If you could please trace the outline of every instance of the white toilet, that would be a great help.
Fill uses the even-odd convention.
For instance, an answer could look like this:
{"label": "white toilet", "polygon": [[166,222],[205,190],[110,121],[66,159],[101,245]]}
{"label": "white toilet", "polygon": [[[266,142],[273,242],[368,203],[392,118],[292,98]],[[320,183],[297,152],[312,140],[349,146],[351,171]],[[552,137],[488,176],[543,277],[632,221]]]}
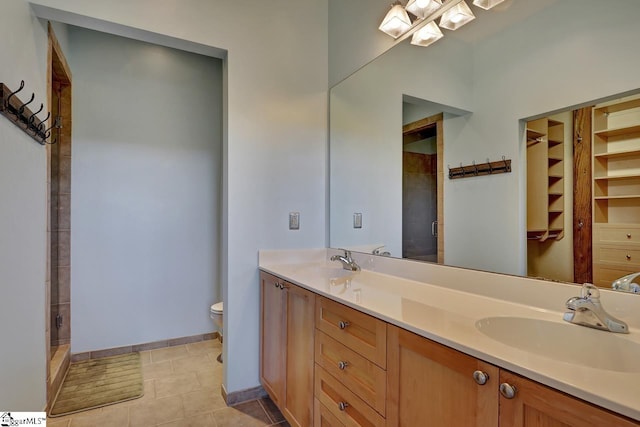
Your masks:
{"label": "white toilet", "polygon": [[[223,302],[219,302],[214,304],[210,308],[210,316],[213,320],[216,327],[220,335],[220,341],[223,342]],[[218,361],[222,363],[222,353],[218,357]]]}

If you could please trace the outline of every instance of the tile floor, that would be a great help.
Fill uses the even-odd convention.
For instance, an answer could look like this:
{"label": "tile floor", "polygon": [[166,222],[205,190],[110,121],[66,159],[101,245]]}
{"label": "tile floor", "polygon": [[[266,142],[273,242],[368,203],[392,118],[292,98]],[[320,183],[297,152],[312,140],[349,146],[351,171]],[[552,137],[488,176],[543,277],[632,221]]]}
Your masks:
{"label": "tile floor", "polygon": [[145,393],[142,398],[58,418],[48,418],[47,427],[143,427],[152,426],[175,427],[248,427],[269,426],[288,427],[289,425],[275,406],[268,398],[248,402],[231,407],[227,407],[221,395],[222,364],[215,360],[222,350],[218,340],[209,340],[195,343],[141,352]]}

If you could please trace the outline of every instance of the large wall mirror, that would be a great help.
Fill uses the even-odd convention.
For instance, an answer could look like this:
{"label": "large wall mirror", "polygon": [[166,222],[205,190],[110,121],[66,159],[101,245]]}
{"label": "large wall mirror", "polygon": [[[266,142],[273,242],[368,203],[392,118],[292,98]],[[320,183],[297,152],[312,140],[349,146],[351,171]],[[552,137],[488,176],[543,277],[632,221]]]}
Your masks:
{"label": "large wall mirror", "polygon": [[[536,276],[566,282],[583,282],[586,277],[574,273],[574,260],[585,255],[581,252],[567,254],[574,241],[573,175],[582,169],[573,163],[575,130],[597,138],[587,162],[595,167],[583,181],[594,190],[586,202],[595,209],[579,221],[599,233],[599,224],[640,222],[640,156],[631,154],[623,158],[608,155],[605,151],[626,150],[640,140],[640,126],[602,122],[615,108],[607,105],[638,92],[640,85],[640,55],[635,55],[640,38],[640,3],[635,0],[563,0],[539,2],[507,0],[501,10],[491,11],[425,49],[401,42],[332,88],[330,94],[330,246],[509,274]],[[530,228],[533,145],[545,140],[544,181],[547,230]],[[450,180],[447,168],[503,160],[511,160],[510,172]],[[617,143],[616,128],[626,128],[617,134],[636,134],[632,141]],[[583,114],[591,121],[592,107],[598,105],[592,130],[586,131]],[[630,245],[630,256],[640,270],[640,249]],[[549,147],[549,134],[553,145],[559,131],[562,136],[562,148]],[[626,268],[609,274],[602,284],[612,275],[632,271],[636,266],[631,261]],[[548,180],[560,169],[563,175],[561,185]],[[629,118],[639,111],[631,100]],[[626,238],[627,229],[614,231]],[[626,206],[626,210],[610,210],[616,206]],[[616,143],[607,148],[606,139]]]}

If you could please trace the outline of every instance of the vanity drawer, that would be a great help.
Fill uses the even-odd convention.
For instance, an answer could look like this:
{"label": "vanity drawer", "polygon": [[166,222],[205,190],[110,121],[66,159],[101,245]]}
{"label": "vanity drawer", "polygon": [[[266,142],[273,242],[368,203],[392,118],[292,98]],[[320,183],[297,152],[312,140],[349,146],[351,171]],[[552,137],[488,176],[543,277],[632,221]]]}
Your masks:
{"label": "vanity drawer", "polygon": [[596,224],[594,232],[594,241],[602,243],[606,242],[617,243],[636,243],[640,244],[640,226],[632,225],[624,225]]}
{"label": "vanity drawer", "polygon": [[314,401],[314,427],[345,427],[325,406],[321,404],[317,398]]}
{"label": "vanity drawer", "polygon": [[386,386],[386,371],[382,369],[372,362],[320,331],[317,331],[315,337],[315,362],[340,381],[349,389],[375,409],[381,415],[385,416]]}
{"label": "vanity drawer", "polygon": [[386,326],[385,322],[341,304],[335,302],[318,295],[316,303],[316,327],[328,335],[381,367],[386,369]]}
{"label": "vanity drawer", "polygon": [[597,245],[594,248],[597,263],[613,263],[621,265],[631,268],[640,268],[640,246],[619,246]]}
{"label": "vanity drawer", "polygon": [[348,389],[339,381],[316,363],[315,370],[315,397],[339,422],[345,426],[356,426],[379,427],[385,426],[385,419],[381,416],[365,402]]}
{"label": "vanity drawer", "polygon": [[593,269],[593,284],[600,287],[607,288],[611,287],[612,282],[626,275],[640,271],[640,268],[618,266],[603,264],[594,264]]}

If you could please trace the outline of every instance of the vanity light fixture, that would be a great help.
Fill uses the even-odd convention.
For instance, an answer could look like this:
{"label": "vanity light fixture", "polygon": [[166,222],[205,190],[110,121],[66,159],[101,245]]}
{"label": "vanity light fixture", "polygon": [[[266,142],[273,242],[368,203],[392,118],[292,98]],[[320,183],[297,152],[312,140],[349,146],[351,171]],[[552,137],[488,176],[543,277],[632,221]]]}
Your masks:
{"label": "vanity light fixture", "polygon": [[[412,36],[411,44],[419,46],[427,47],[444,36],[435,21],[439,19],[439,27],[449,30],[455,30],[476,18],[465,0],[409,0],[405,8],[400,0],[396,0],[380,25],[379,29],[394,38],[399,43]],[[473,5],[488,10],[505,1],[503,0],[473,0]]]}
{"label": "vanity light fixture", "polygon": [[443,33],[436,24],[436,23],[432,21],[414,33],[412,37],[411,44],[424,47],[428,46],[443,37]]}
{"label": "vanity light fixture", "polygon": [[473,3],[474,5],[483,9],[488,10],[499,4],[503,2],[505,0],[474,0]]}
{"label": "vanity light fixture", "polygon": [[387,14],[379,27],[379,29],[392,37],[396,39],[409,30],[411,26],[411,21],[406,11],[400,2],[401,1],[396,1],[392,6],[390,11]]}
{"label": "vanity light fixture", "polygon": [[463,0],[445,12],[442,16],[439,25],[443,28],[450,30],[455,30],[476,18],[475,16],[464,0]]}
{"label": "vanity light fixture", "polygon": [[406,10],[419,18],[423,19],[430,15],[442,6],[442,0],[409,0],[409,1],[406,7]]}

